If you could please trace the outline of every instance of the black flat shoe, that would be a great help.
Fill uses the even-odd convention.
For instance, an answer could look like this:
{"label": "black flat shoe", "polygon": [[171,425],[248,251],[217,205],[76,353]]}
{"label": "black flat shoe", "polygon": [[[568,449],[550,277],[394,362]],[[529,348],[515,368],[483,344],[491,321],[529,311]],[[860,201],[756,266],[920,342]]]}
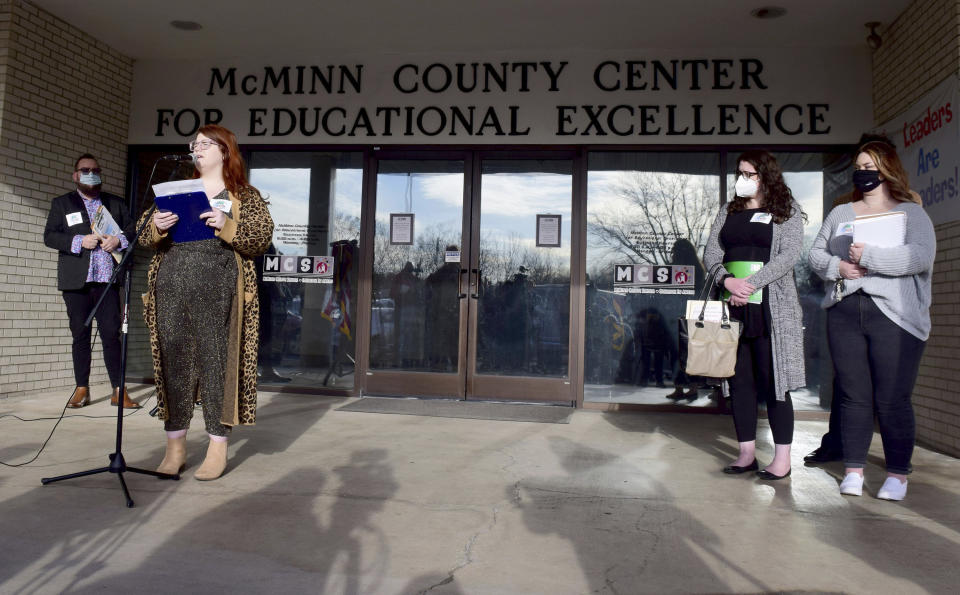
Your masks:
{"label": "black flat shoe", "polygon": [[685,397],[681,387],[677,386],[674,391],[665,395],[667,399],[678,400]]}
{"label": "black flat shoe", "polygon": [[842,457],[841,453],[821,447],[816,449],[804,457],[804,463],[823,463],[841,460]]}
{"label": "black flat shoe", "polygon": [[757,477],[760,479],[770,481],[780,480],[790,476],[793,469],[788,470],[786,474],[782,475],[776,475],[770,472],[765,469],[756,472]]}
{"label": "black flat shoe", "polygon": [[728,474],[740,474],[745,473],[751,471],[756,471],[758,468],[758,464],[755,458],[752,463],[746,466],[729,465],[723,468],[723,473]]}

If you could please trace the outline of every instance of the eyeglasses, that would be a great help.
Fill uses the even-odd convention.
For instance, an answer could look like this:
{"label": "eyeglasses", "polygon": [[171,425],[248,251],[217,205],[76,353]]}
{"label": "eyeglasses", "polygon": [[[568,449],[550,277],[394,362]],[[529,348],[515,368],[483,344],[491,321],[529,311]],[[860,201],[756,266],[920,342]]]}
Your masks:
{"label": "eyeglasses", "polygon": [[210,147],[215,145],[219,146],[219,143],[213,140],[206,139],[201,141],[192,141],[187,145],[191,151],[200,150],[205,150]]}
{"label": "eyeglasses", "polygon": [[743,177],[747,179],[752,179],[759,180],[759,172],[749,172],[740,170],[736,172],[738,176]]}
{"label": "eyeglasses", "polygon": [[83,167],[75,170],[85,175],[92,173],[99,175],[102,171],[100,167],[94,168]]}

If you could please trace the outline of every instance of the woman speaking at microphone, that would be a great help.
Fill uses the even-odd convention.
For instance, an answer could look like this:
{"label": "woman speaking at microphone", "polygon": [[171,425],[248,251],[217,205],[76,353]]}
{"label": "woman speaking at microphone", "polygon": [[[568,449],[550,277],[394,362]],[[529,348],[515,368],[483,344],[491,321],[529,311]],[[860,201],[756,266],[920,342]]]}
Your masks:
{"label": "woman speaking at microphone", "polygon": [[199,481],[219,478],[226,469],[228,436],[233,425],[255,423],[259,307],[254,260],[266,250],[272,238],[273,222],[263,198],[247,181],[245,166],[234,134],[220,125],[202,126],[190,147],[195,156],[196,177],[200,178],[212,209],[199,216],[214,232],[214,238],[177,244],[169,232],[179,219],[175,213],[156,211],[139,242],[156,250],[149,269],[144,314],[150,334],[160,418],[164,420],[167,437],[166,453],[157,471],[177,475],[186,463],[186,433],[193,415],[195,396],[200,400],[209,443],[205,459],[194,475]]}

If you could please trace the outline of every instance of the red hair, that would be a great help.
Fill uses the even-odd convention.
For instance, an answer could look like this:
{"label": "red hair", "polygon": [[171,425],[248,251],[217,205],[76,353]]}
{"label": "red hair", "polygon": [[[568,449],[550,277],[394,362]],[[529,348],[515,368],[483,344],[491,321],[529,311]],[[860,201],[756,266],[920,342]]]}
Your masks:
{"label": "red hair", "polygon": [[[222,175],[225,188],[239,200],[242,200],[240,191],[249,187],[245,164],[241,155],[235,134],[224,127],[214,124],[209,124],[200,127],[198,133],[217,143],[224,157]],[[193,177],[201,177],[198,169]]]}

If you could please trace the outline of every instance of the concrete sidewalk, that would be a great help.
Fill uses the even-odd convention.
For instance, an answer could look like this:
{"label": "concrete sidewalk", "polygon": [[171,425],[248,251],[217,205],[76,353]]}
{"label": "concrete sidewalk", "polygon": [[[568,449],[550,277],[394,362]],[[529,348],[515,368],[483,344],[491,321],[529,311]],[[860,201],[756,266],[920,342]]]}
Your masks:
{"label": "concrete sidewalk", "polygon": [[[762,592],[955,593],[960,585],[960,460],[917,448],[907,499],[900,504],[874,499],[883,477],[879,436],[875,437],[863,498],[839,496],[840,463],[806,469],[801,457],[817,445],[825,422],[797,422],[792,478],[774,483],[719,472],[737,452],[731,419],[727,416],[576,411],[567,425],[341,412],[336,409],[349,400],[262,392],[258,425],[233,432],[228,472],[216,482],[197,482],[192,475],[203,457],[206,440],[198,413],[189,440],[189,466],[179,482],[130,473],[124,475],[137,507],[126,509],[117,476],[107,473],[41,486],[40,478],[105,466],[114,446],[114,419],[107,388],[99,387],[91,407],[69,412],[38,461],[21,468],[0,467],[0,593],[491,593],[582,594]],[[128,465],[153,469],[162,457],[164,439],[160,422],[146,415],[151,404],[125,419],[124,454]],[[45,439],[54,421],[21,422],[6,416],[0,420],[0,461],[14,463],[30,459]],[[68,394],[53,394],[0,400],[0,413],[29,418],[58,416]],[[770,461],[772,448],[768,428],[762,420],[760,462]],[[152,386],[134,386],[131,395],[140,401],[152,394]]]}

